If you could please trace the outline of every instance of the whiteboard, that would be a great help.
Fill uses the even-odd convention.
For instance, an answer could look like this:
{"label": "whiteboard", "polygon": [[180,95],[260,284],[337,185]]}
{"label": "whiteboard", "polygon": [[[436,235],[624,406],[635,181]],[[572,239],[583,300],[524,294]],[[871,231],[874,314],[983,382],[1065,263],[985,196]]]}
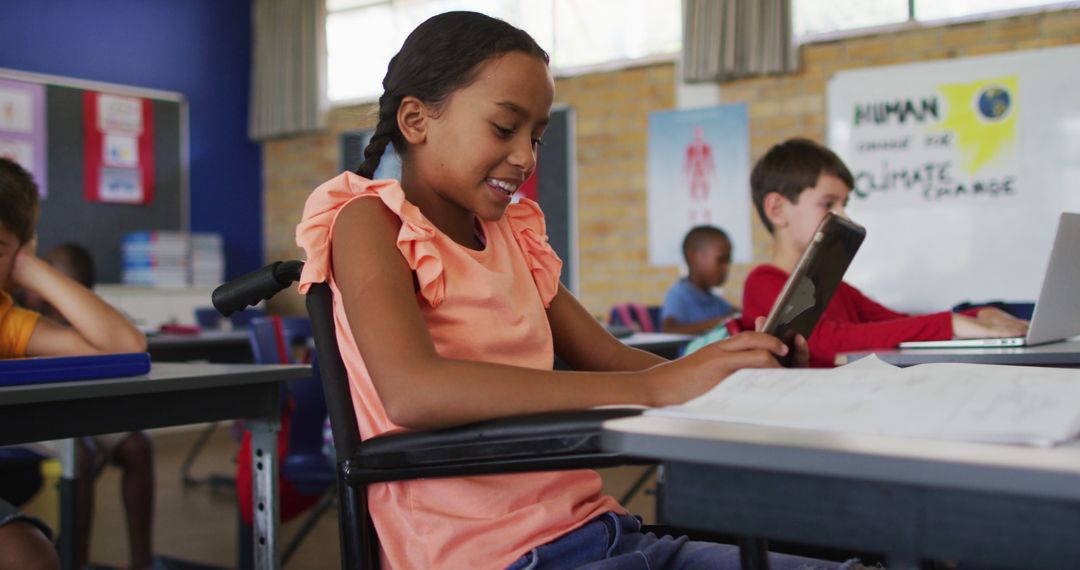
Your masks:
{"label": "whiteboard", "polygon": [[1035,300],[1038,296],[1060,212],[1080,212],[1080,46],[1067,47],[839,72],[828,83],[828,142],[857,178],[848,209],[849,216],[867,227],[868,235],[846,278],[872,297],[892,307],[910,311],[939,311],[965,300]]}

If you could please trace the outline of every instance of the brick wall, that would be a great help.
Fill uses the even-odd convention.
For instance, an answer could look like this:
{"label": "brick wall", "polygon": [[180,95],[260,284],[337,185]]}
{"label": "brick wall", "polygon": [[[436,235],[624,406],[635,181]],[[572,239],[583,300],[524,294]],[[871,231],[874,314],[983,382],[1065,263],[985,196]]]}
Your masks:
{"label": "brick wall", "polygon": [[[652,267],[648,262],[646,222],[646,161],[648,113],[675,107],[675,65],[669,63],[561,79],[556,81],[556,103],[572,106],[576,114],[581,286],[580,299],[591,312],[603,315],[611,304],[630,300],[659,304],[668,286],[679,276],[676,267]],[[802,47],[803,69],[799,74],[726,82],[720,88],[722,103],[746,102],[750,118],[751,157],[754,161],[773,143],[797,135],[825,141],[826,81],[840,70],[1042,48],[1080,43],[1080,10],[1068,10],[940,27],[911,26],[898,31],[813,44]],[[334,110],[327,133],[269,141],[263,146],[267,259],[281,259],[299,255],[293,241],[293,230],[308,192],[339,169],[339,135],[343,131],[374,126],[370,105]],[[755,263],[769,258],[770,238],[755,217],[753,234]],[[742,285],[751,266],[734,266],[726,290],[730,298],[740,300]]]}

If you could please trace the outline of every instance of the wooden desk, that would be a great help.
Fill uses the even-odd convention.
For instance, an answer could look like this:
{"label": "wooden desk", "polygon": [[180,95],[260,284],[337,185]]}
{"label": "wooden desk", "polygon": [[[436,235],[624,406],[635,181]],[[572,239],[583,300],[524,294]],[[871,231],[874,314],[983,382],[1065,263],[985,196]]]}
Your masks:
{"label": "wooden desk", "polygon": [[1080,542],[1074,537],[1080,525],[1080,440],[1048,449],[855,435],[643,416],[606,422],[603,443],[612,450],[666,462],[663,520],[676,526],[856,550],[883,553],[889,557],[889,568],[917,568],[918,559],[929,558],[1008,567],[1039,568],[1071,568],[1080,557]]}
{"label": "wooden desk", "polygon": [[[253,469],[255,504],[264,503],[268,508],[255,513],[255,559],[257,568],[278,569],[277,435],[281,382],[311,377],[310,367],[302,365],[279,366],[224,364],[155,363],[148,375],[32,385],[0,387],[0,446],[29,442],[240,418],[248,419],[252,434],[253,465],[264,467]],[[62,562],[66,568],[73,568],[74,502],[69,496],[61,499]],[[74,493],[74,446],[69,444],[61,459],[64,465],[63,494]]]}
{"label": "wooden desk", "polygon": [[182,334],[162,333],[147,335],[148,351],[153,362],[167,362],[204,361],[220,363],[252,363],[253,359],[247,330],[226,330],[224,331],[205,331],[195,334]]}
{"label": "wooden desk", "polygon": [[934,349],[898,349],[863,352],[843,353],[838,356],[838,365],[854,361],[875,353],[882,361],[898,366],[909,366],[928,363],[946,363],[993,364],[1065,367],[1080,367],[1080,340],[1074,339],[1066,341],[1028,347],[960,348]]}

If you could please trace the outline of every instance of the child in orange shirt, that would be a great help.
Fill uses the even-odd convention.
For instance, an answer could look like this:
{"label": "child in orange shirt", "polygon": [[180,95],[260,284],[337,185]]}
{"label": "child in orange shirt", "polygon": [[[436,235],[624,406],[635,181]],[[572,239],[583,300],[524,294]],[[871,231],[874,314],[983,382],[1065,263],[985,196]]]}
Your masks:
{"label": "child in orange shirt", "polygon": [[[352,388],[357,419],[364,439],[397,429],[428,429],[505,416],[615,404],[667,405],[702,394],[733,371],[746,367],[774,367],[787,348],[769,335],[748,332],[671,363],[615,340],[558,281],[561,263],[547,242],[543,215],[535,202],[513,196],[536,167],[537,151],[549,117],[555,89],[546,54],[526,32],[478,13],[452,12],[432,17],[412,32],[389,66],[379,104],[378,124],[358,171],[341,174],[317,188],[307,201],[296,239],[308,254],[299,290],[325,280],[333,290],[336,333]],[[602,493],[599,475],[588,470],[392,482],[368,486],[369,509],[390,568],[565,568],[593,564],[605,568],[641,567],[738,568],[737,547],[643,533],[639,521]],[[390,143],[402,159],[401,180],[369,180]],[[773,555],[772,568],[834,568],[837,564]],[[587,372],[552,372],[554,354],[576,369]]]}
{"label": "child in orange shirt", "polygon": [[[37,188],[31,177],[21,166],[5,158],[0,158],[0,285],[0,358],[14,358],[30,356],[56,356],[103,353],[142,352],[146,351],[146,339],[124,316],[89,290],[35,255],[35,228],[39,209]],[[90,517],[92,513],[93,451],[84,440],[79,438],[77,450],[80,478],[77,554],[80,568],[88,559]],[[149,540],[151,507],[147,502],[144,515],[131,520],[133,534],[146,537],[142,549],[133,543],[132,568],[150,566]],[[15,306],[9,291],[16,286],[51,306],[59,320],[45,317],[34,311]],[[126,439],[120,447],[142,453],[143,464],[149,463],[146,437],[137,440]],[[148,483],[141,486],[152,502],[152,471]]]}

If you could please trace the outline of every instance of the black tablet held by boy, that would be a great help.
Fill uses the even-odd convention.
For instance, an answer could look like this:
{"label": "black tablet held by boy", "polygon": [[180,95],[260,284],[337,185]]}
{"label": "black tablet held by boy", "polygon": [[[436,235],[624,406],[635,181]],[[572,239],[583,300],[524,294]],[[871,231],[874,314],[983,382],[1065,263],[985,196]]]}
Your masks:
{"label": "black tablet held by boy", "polygon": [[766,320],[763,331],[780,339],[793,350],[783,364],[788,365],[794,352],[794,338],[797,333],[808,338],[826,307],[865,237],[865,228],[830,211],[819,225],[810,243],[801,256],[772,307]]}

